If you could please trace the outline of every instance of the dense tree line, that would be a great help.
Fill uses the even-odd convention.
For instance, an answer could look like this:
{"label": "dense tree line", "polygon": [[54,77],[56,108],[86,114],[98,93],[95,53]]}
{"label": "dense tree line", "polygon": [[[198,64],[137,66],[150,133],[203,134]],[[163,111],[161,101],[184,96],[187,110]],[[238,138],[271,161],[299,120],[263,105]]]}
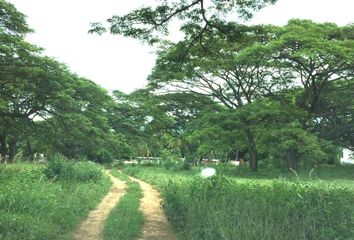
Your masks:
{"label": "dense tree line", "polygon": [[[305,165],[338,162],[342,148],[354,149],[354,25],[340,27],[331,23],[317,23],[307,20],[290,20],[286,26],[257,25],[252,26],[226,21],[225,15],[235,10],[243,17],[251,17],[252,12],[276,1],[213,1],[205,7],[205,1],[165,1],[153,9],[149,7],[135,10],[124,16],[115,16],[109,19],[108,29],[114,34],[121,34],[159,45],[156,64],[148,80],[148,86],[128,94],[117,91],[109,93],[94,83],[73,73],[63,64],[43,55],[40,48],[24,41],[24,36],[32,31],[26,24],[25,17],[10,4],[2,0],[0,16],[1,37],[0,60],[0,140],[2,160],[7,154],[12,161],[17,149],[30,158],[36,151],[48,154],[60,153],[72,158],[86,158],[100,162],[146,156],[184,157],[188,161],[195,163],[204,158],[217,158],[227,161],[231,159],[244,159],[248,161],[252,172],[261,167],[275,167],[296,169]],[[181,30],[185,35],[184,39],[176,43],[168,41],[161,35],[168,33],[168,23],[175,18],[182,20]],[[91,31],[100,33],[107,28],[95,23]]]}
{"label": "dense tree line", "polygon": [[[206,97],[220,108],[211,110],[204,106],[184,126],[180,138],[185,145],[180,150],[186,155],[191,154],[193,159],[204,157],[211,154],[225,160],[240,156],[249,160],[252,172],[258,169],[258,163],[283,166],[294,169],[298,168],[300,164],[331,163],[338,161],[342,147],[353,149],[354,143],[353,101],[354,85],[353,73],[354,69],[354,25],[341,27],[331,23],[317,23],[307,20],[291,20],[283,27],[264,25],[251,26],[227,21],[229,13],[238,13],[240,17],[246,18],[251,17],[253,12],[276,1],[183,1],[171,1],[160,2],[155,8],[145,7],[132,11],[126,15],[109,17],[107,26],[96,22],[90,32],[102,33],[107,30],[114,34],[120,34],[160,46],[157,61],[149,80],[149,87],[158,95],[162,93],[171,98],[175,93]],[[169,23],[175,19],[180,19],[181,29],[185,39],[177,43],[169,42],[164,36],[169,34]],[[189,110],[181,109],[182,113]]]}
{"label": "dense tree line", "polygon": [[16,10],[13,5],[2,0],[0,4],[0,104],[0,134],[1,156],[2,161],[14,159],[16,152],[21,152],[31,158],[35,152],[50,154],[58,152],[70,157],[84,157],[97,161],[109,161],[114,155],[118,155],[121,148],[126,147],[121,135],[112,133],[108,120],[110,111],[114,106],[114,102],[107,92],[96,84],[71,72],[67,66],[49,57],[43,55],[40,48],[25,41],[25,35],[32,32],[28,26],[24,15]]}
{"label": "dense tree line", "polygon": [[199,150],[204,149],[204,153],[218,150],[225,154],[229,151],[246,152],[252,170],[256,171],[259,159],[267,160],[272,159],[285,159],[288,168],[297,169],[300,162],[320,162],[327,158],[329,163],[339,158],[332,154],[339,152],[335,148],[353,148],[354,124],[353,120],[354,66],[354,51],[353,26],[339,27],[332,23],[320,24],[305,20],[290,20],[285,27],[265,26],[249,26],[232,23],[228,23],[229,32],[235,33],[226,36],[215,30],[205,34],[203,43],[190,47],[187,55],[184,51],[190,40],[187,32],[185,41],[166,44],[161,49],[156,65],[150,77],[150,85],[158,89],[168,89],[172,87],[181,91],[208,96],[216,102],[224,106],[224,110],[206,115],[200,120],[203,127],[192,131],[191,139],[199,145]]}

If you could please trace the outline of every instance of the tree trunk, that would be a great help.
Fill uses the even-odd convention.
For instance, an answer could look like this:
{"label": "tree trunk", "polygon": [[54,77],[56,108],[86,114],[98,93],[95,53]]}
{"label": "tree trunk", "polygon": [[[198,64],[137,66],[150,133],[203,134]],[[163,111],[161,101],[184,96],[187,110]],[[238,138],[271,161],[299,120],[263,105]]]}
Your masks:
{"label": "tree trunk", "polygon": [[253,173],[254,172],[258,170],[258,160],[256,147],[253,136],[252,132],[248,129],[247,132],[248,148],[248,152],[250,156],[250,169]]}
{"label": "tree trunk", "polygon": [[33,158],[33,152],[31,144],[29,140],[29,139],[26,140],[28,154],[29,156],[29,158],[32,162]]}
{"label": "tree trunk", "polygon": [[296,150],[294,149],[288,149],[286,152],[286,156],[288,169],[290,169],[297,170],[298,168],[298,155]]}
{"label": "tree trunk", "polygon": [[258,170],[258,166],[257,151],[253,150],[251,150],[249,151],[250,157],[250,169],[253,173],[254,172]]}
{"label": "tree trunk", "polygon": [[6,160],[6,156],[7,150],[6,143],[6,139],[5,135],[0,135],[0,139],[1,151],[1,162],[4,162],[5,164]]}
{"label": "tree trunk", "polygon": [[238,151],[237,149],[236,154],[235,160],[238,161],[239,161],[239,149]]}
{"label": "tree trunk", "polygon": [[15,140],[13,140],[9,142],[9,162],[13,162],[15,155],[17,141]]}

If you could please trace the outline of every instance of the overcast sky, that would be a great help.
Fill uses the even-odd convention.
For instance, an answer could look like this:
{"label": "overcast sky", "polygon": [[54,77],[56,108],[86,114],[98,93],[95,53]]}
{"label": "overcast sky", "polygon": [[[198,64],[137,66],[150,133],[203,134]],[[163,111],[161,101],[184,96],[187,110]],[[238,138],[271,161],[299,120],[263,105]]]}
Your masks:
{"label": "overcast sky", "polygon": [[[130,92],[137,88],[142,87],[146,82],[146,78],[153,66],[155,60],[154,49],[135,40],[107,34],[100,36],[88,34],[90,22],[103,21],[114,14],[124,14],[135,8],[156,2],[152,0],[131,0],[127,1],[113,0],[7,0],[16,6],[18,10],[26,15],[28,23],[36,32],[27,37],[28,41],[46,49],[45,54],[67,64],[73,72],[94,81],[109,90],[118,89],[125,92]],[[336,22],[339,26],[354,22],[354,0],[279,0],[274,6],[268,7],[257,13],[251,22],[257,24],[261,23],[283,25],[291,18],[311,19],[318,22]]]}

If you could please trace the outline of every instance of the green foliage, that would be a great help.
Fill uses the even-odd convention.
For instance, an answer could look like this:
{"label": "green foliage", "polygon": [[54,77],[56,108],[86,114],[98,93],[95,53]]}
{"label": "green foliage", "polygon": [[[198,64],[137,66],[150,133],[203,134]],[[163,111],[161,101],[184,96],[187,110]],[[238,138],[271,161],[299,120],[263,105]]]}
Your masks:
{"label": "green foliage", "polygon": [[1,0],[0,3],[0,25],[1,33],[4,32],[8,34],[15,35],[20,35],[28,33],[32,32],[31,31],[26,22],[25,15],[17,11],[13,4],[9,3],[5,0]]}
{"label": "green foliage", "polygon": [[230,114],[220,111],[209,112],[206,117],[197,118],[196,133],[193,125],[188,141],[195,146],[194,151],[201,155],[209,153],[225,158],[234,150],[247,151],[251,170],[257,170],[257,159],[264,160],[263,155],[268,159],[286,162],[287,167],[297,168],[300,162],[310,164],[314,162],[331,161],[325,154],[333,154],[323,141],[329,141],[334,148],[339,147],[352,148],[353,144],[353,69],[354,44],[352,36],[353,26],[340,27],[331,23],[315,23],[309,20],[296,20],[291,20],[284,27],[266,26],[246,26],[231,22],[226,24],[227,34],[205,30],[201,43],[190,46],[190,42],[202,28],[187,26],[185,39],[177,43],[165,42],[160,50],[156,64],[149,78],[150,86],[160,90],[171,86],[183,93],[188,92],[212,97],[212,99],[234,112]]}
{"label": "green foliage", "polygon": [[[103,163],[109,162],[124,155],[129,155],[131,149],[125,142],[125,136],[113,133],[109,120],[109,116],[114,105],[113,101],[105,90],[90,80],[82,78],[71,72],[67,66],[49,57],[43,55],[40,48],[29,43],[24,40],[25,34],[31,32],[22,13],[18,12],[13,5],[1,0],[0,5],[0,70],[1,74],[0,99],[0,134],[3,160],[7,154],[12,162],[18,147],[31,158],[35,152],[43,153],[50,155],[56,152],[60,153],[70,158],[78,158],[83,156],[92,161]],[[43,121],[33,121],[39,117]]]}
{"label": "green foliage", "polygon": [[[161,190],[164,200],[164,207],[171,222],[185,239],[270,239],[292,239],[297,240],[304,239],[353,239],[354,209],[352,202],[354,191],[352,183],[347,186],[340,184],[318,181],[252,180],[229,178],[219,175],[206,179],[190,174],[172,172],[149,168],[143,169],[134,167],[124,170],[154,184]],[[340,169],[331,169],[331,173],[338,171],[338,176],[342,173]],[[327,173],[322,171],[325,179]]]}
{"label": "green foliage", "polygon": [[176,163],[176,162],[180,161],[179,156],[174,154],[174,153],[166,149],[164,149],[161,154],[161,159],[162,157],[161,164],[161,165],[168,169],[172,168]]}
{"label": "green foliage", "polygon": [[180,164],[180,169],[183,170],[190,170],[191,168],[191,163],[186,160],[185,160],[181,163]]}
{"label": "green foliage", "polygon": [[90,157],[90,159],[95,159],[96,162],[99,163],[103,164],[112,162],[113,160],[113,158],[112,153],[105,149],[99,149],[97,153],[93,153]]}
{"label": "green foliage", "polygon": [[77,162],[68,160],[64,157],[60,155],[54,155],[50,160],[43,172],[44,172],[45,176],[50,179],[70,181],[86,183],[84,182],[99,182],[103,177],[102,169],[92,162],[84,161]]}
{"label": "green foliage", "polygon": [[[89,32],[95,32],[99,34],[109,31],[113,34],[120,34],[124,36],[135,38],[151,44],[158,42],[162,39],[164,35],[168,35],[169,29],[169,23],[175,19],[183,20],[181,30],[185,30],[188,26],[196,26],[199,30],[195,35],[201,35],[211,29],[215,28],[224,33],[228,33],[223,24],[228,13],[237,13],[239,17],[247,19],[252,17],[252,13],[260,9],[269,4],[275,3],[276,0],[239,1],[212,1],[206,4],[204,0],[188,0],[176,1],[172,0],[170,1],[163,1],[154,8],[149,6],[133,10],[127,14],[122,16],[115,15],[107,20],[108,25],[107,27],[100,23],[93,23],[92,28]],[[205,26],[202,31],[203,26]]]}
{"label": "green foliage", "polygon": [[284,105],[277,101],[262,100],[254,102],[246,105],[239,109],[233,110],[226,110],[212,113],[208,113],[190,123],[185,134],[189,142],[197,146],[197,154],[201,157],[207,156],[208,154],[225,161],[229,159],[233,151],[244,152],[247,154],[245,159],[249,158],[250,141],[249,132],[251,132],[253,137],[253,146],[259,155],[259,160],[265,165],[276,167],[297,169],[300,164],[310,166],[317,162],[321,162],[326,156],[322,149],[321,143],[315,135],[303,129],[299,122],[307,114],[295,106],[291,105]]}
{"label": "green foliage", "polygon": [[117,171],[112,171],[112,174],[116,177],[120,178],[125,181],[127,181],[127,190],[124,196],[120,200],[116,207],[112,211],[109,215],[106,221],[104,229],[104,239],[122,239],[127,240],[134,239],[138,236],[141,231],[144,221],[143,216],[139,209],[140,204],[140,200],[143,196],[142,191],[138,183],[129,180],[126,175],[118,173]]}
{"label": "green foliage", "polygon": [[71,90],[73,91],[66,100],[65,105],[63,104],[56,109],[55,116],[51,118],[46,122],[39,123],[42,131],[33,136],[35,143],[39,143],[40,146],[43,146],[41,139],[43,138],[47,139],[47,148],[50,148],[57,152],[61,153],[70,158],[78,158],[83,156],[92,161],[102,163],[107,163],[120,156],[127,146],[126,146],[124,137],[118,133],[113,132],[109,123],[109,113],[114,101],[107,95],[107,92],[92,82],[85,79],[78,79],[73,79]]}
{"label": "green foliage", "polygon": [[18,163],[0,167],[0,238],[5,240],[22,239],[35,240],[60,239],[71,239],[71,233],[77,226],[98,203],[104,195],[108,192],[110,185],[109,179],[105,177],[96,182],[55,181],[47,180],[43,173],[43,166]]}
{"label": "green foliage", "polygon": [[[315,23],[309,20],[304,20],[294,19],[289,21],[287,25],[277,30],[278,38],[269,45],[271,49],[275,49],[280,57],[282,64],[279,69],[281,75],[288,75],[290,81],[295,83],[297,79],[301,80],[302,91],[298,94],[294,96],[296,100],[296,104],[309,113],[307,125],[310,132],[315,132],[320,138],[331,141],[342,147],[349,147],[352,143],[353,124],[352,120],[353,110],[353,74],[354,38],[347,33],[354,31],[351,25],[340,27],[333,23]],[[324,62],[326,67],[322,68]]]}
{"label": "green foliage", "polygon": [[194,179],[189,182],[177,185],[171,182],[165,193],[166,205],[167,212],[171,213],[171,222],[176,222],[177,226],[185,233],[188,239],[300,239],[334,239],[340,237],[344,239],[353,237],[352,227],[353,221],[353,209],[350,200],[353,196],[353,192],[348,190],[331,186],[323,188],[306,183],[294,183],[274,182],[270,185],[255,184],[251,182],[245,183],[234,183],[224,178],[213,178],[209,180]]}

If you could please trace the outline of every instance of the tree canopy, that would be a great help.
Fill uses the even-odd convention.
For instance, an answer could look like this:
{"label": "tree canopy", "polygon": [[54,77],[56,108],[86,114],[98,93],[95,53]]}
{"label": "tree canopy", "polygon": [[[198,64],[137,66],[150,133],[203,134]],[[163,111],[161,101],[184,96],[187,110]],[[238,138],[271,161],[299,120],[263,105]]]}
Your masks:
{"label": "tree canopy", "polygon": [[197,42],[208,30],[216,29],[224,34],[228,34],[228,30],[225,26],[227,15],[237,13],[238,17],[245,19],[252,18],[253,12],[262,8],[268,4],[273,4],[277,0],[213,0],[209,1],[203,0],[165,0],[159,2],[156,7],[142,7],[132,11],[125,15],[121,16],[115,15],[107,20],[108,26],[105,26],[101,23],[93,23],[90,32],[95,32],[101,34],[107,30],[113,34],[117,34],[138,39],[148,43],[153,44],[161,41],[161,39],[169,33],[169,24],[176,19],[181,21],[181,31],[189,31],[190,28],[197,29],[190,44]]}
{"label": "tree canopy", "polygon": [[[154,7],[142,7],[123,16],[114,16],[108,20],[108,27],[95,23],[91,31],[101,33],[105,30],[158,45],[156,64],[148,78],[148,85],[129,94],[117,90],[108,92],[90,80],[81,77],[70,71],[69,67],[43,54],[41,48],[25,41],[25,36],[32,31],[27,24],[25,17],[10,4],[0,0],[0,141],[2,160],[13,160],[17,152],[32,157],[36,151],[47,154],[61,153],[70,158],[84,158],[103,163],[118,159],[127,159],[141,157],[161,156],[166,159],[178,159],[182,157],[195,163],[205,158],[217,158],[223,161],[246,159],[252,172],[260,168],[276,167],[291,169],[323,163],[333,164],[338,161],[342,148],[354,149],[354,25],[341,26],[331,23],[318,23],[308,20],[292,19],[284,26],[260,25],[248,25],[228,21],[230,15],[237,13],[237,17],[250,18],[254,12],[269,4],[274,4],[276,0],[224,1],[186,0],[174,1],[162,1]],[[185,38],[178,42],[168,42],[169,24],[176,19],[180,22]]]}
{"label": "tree canopy", "polygon": [[[283,140],[297,148],[293,140],[297,138],[294,134],[310,134],[341,147],[351,148],[353,119],[352,105],[353,83],[353,60],[354,48],[352,35],[353,27],[350,25],[342,27],[330,23],[320,24],[307,20],[290,20],[286,26],[278,27],[266,25],[252,26],[247,26],[229,22],[229,29],[233,28],[238,37],[222,34],[215,30],[204,36],[207,41],[203,44],[196,45],[190,48],[187,55],[185,49],[190,39],[187,34],[184,40],[177,43],[168,43],[161,47],[158,56],[155,67],[149,78],[149,83],[151,87],[168,92],[172,88],[182,92],[186,92],[207,96],[229,109],[239,112],[246,111],[242,109],[265,99],[279,102],[290,108],[299,108],[304,114],[295,113],[288,119],[286,124],[281,126],[286,129],[276,132],[280,129],[263,126],[262,129],[273,130],[273,136],[279,134],[288,135],[289,140]],[[253,129],[263,123],[246,118],[242,127],[249,130],[244,134],[250,160],[254,163],[252,169],[256,170],[258,151],[267,144],[256,144],[258,135]],[[293,155],[298,155],[303,150],[298,149]],[[294,120],[297,128],[292,128]],[[298,146],[303,145],[298,141]],[[341,100],[336,98],[340,96]]]}

